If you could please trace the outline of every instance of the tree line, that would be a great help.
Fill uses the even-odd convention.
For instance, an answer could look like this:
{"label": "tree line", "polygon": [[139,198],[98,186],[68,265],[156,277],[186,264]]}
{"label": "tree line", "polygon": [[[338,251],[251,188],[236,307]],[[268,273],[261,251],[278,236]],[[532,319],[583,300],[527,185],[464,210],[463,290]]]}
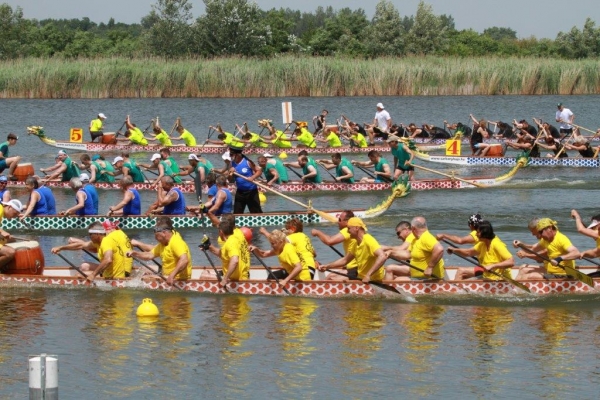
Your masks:
{"label": "tree line", "polygon": [[600,30],[591,19],[587,18],[582,29],[574,27],[569,32],[560,32],[555,39],[517,38],[517,32],[507,27],[491,27],[479,33],[471,29],[457,30],[452,15],[435,15],[431,6],[421,1],[414,16],[403,16],[390,1],[382,0],[377,3],[374,15],[370,20],[363,9],[318,7],[313,13],[281,8],[263,11],[253,2],[246,0],[204,0],[205,13],[194,20],[189,0],[157,0],[150,13],[142,18],[139,24],[118,23],[112,18],[106,23],[95,23],[88,18],[76,19],[26,19],[20,6],[14,9],[7,4],[0,4],[0,60],[7,60],[30,57],[71,59],[80,58],[129,57],[202,58],[239,56],[244,57],[273,57],[281,54],[315,56],[332,56],[369,58],[420,55],[459,57],[486,56],[509,57],[534,57],[576,59],[599,57],[600,53]]}

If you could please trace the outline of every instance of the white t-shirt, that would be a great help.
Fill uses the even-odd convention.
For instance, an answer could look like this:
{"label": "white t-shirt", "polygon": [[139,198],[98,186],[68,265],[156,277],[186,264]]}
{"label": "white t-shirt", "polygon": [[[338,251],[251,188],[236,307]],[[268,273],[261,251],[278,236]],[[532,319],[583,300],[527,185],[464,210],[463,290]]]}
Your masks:
{"label": "white t-shirt", "polygon": [[560,128],[561,129],[571,129],[572,127],[568,122],[573,115],[573,114],[570,109],[566,108],[565,109],[564,106],[562,111],[558,110],[556,113],[556,120],[562,120],[566,122],[561,123]]}
{"label": "white t-shirt", "polygon": [[380,111],[376,111],[375,118],[377,122],[377,127],[382,131],[387,132],[388,130],[388,122],[391,118],[389,113],[384,109]]}

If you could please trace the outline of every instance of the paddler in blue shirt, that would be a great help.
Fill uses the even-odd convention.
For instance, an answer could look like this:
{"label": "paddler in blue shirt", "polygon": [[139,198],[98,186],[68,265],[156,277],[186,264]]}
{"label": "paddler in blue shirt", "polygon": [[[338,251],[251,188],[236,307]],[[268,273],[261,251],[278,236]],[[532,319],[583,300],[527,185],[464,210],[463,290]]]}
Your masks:
{"label": "paddler in blue shirt", "polygon": [[[237,188],[234,203],[234,214],[242,214],[247,206],[251,213],[263,213],[262,209],[260,205],[258,187],[253,181],[261,176],[262,172],[262,168],[247,158],[242,153],[242,149],[230,146],[229,151],[231,159],[230,179],[234,176]],[[240,177],[241,176],[245,177],[245,179]]]}
{"label": "paddler in blue shirt", "polygon": [[157,200],[150,206],[145,215],[149,215],[155,213],[166,215],[184,215],[186,211],[186,206],[184,196],[180,189],[176,187],[173,178],[169,176],[164,176],[160,179],[160,183],[158,187]]}

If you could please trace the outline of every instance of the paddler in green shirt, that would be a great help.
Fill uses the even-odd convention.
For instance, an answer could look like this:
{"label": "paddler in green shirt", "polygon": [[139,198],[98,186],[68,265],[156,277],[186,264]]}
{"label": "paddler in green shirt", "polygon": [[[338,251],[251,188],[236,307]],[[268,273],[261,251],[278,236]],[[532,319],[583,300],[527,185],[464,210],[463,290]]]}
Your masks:
{"label": "paddler in green shirt", "polygon": [[182,179],[172,171],[171,166],[164,161],[159,153],[156,153],[151,156],[151,164],[140,164],[140,166],[149,170],[154,169],[158,170],[158,176],[154,182],[154,186],[160,183],[161,178],[164,176],[168,176],[172,178],[174,182],[178,184],[182,183]]}
{"label": "paddler in green shirt", "polygon": [[331,160],[320,160],[318,161],[324,168],[329,169],[336,168],[336,176],[335,178],[336,182],[351,183],[355,183],[354,176],[354,169],[352,163],[345,158],[339,153],[331,154]]}
{"label": "paddler in green shirt", "polygon": [[177,162],[176,161],[171,155],[170,149],[165,147],[165,148],[160,149],[159,153],[160,153],[163,162],[169,166],[174,175],[179,175],[180,171],[180,169]]}
{"label": "paddler in green shirt", "polygon": [[[318,170],[318,167],[314,159],[305,155],[299,155],[298,162],[296,163],[286,163],[283,165],[302,168],[302,174],[301,178],[303,182],[318,183],[322,183],[322,179]],[[306,154],[305,150],[303,154]]]}
{"label": "paddler in green shirt", "polygon": [[78,178],[80,174],[80,171],[77,165],[70,158],[64,150],[60,150],[56,158],[58,162],[54,165],[50,167],[46,168],[40,168],[40,171],[44,173],[51,172],[53,173],[49,175],[42,181],[46,182],[57,178],[61,173],[62,175],[61,182],[67,182],[71,180],[71,178],[77,177]]}
{"label": "paddler in green shirt", "polygon": [[289,181],[287,171],[285,167],[281,161],[275,158],[269,153],[265,153],[264,155],[258,157],[258,162],[259,166],[263,169],[264,176],[267,181],[267,185],[288,183]]}
{"label": "paddler in green shirt", "polygon": [[211,126],[208,128],[216,129],[219,133],[216,137],[220,140],[213,140],[207,139],[206,143],[221,145],[225,145],[229,147],[242,148],[246,145],[242,142],[232,134],[228,132],[223,131],[222,127],[218,124],[216,128]]}

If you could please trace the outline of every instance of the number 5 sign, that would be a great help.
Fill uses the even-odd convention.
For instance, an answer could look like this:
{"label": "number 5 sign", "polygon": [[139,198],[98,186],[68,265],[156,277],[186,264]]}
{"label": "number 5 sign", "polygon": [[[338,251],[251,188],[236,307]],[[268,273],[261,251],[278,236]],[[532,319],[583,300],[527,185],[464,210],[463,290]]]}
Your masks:
{"label": "number 5 sign", "polygon": [[70,142],[76,142],[80,143],[82,142],[83,134],[83,129],[81,128],[71,128],[70,131]]}
{"label": "number 5 sign", "polygon": [[461,154],[461,140],[446,140],[446,155],[449,156],[460,156]]}

